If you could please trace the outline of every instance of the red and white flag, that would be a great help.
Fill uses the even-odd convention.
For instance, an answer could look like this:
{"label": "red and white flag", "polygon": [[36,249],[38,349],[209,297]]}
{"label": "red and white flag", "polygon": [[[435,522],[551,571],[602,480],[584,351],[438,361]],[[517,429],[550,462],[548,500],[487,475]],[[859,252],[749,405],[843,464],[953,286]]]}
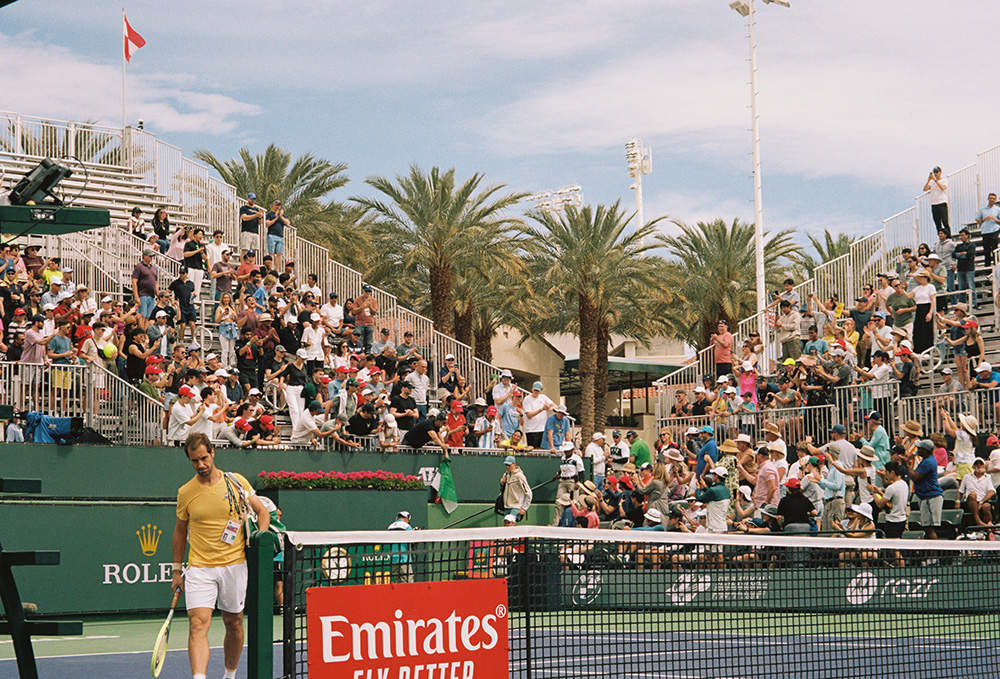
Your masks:
{"label": "red and white flag", "polygon": [[129,25],[123,8],[123,23],[124,45],[124,56],[126,60],[130,62],[130,58],[134,52],[143,47],[146,43],[145,39]]}

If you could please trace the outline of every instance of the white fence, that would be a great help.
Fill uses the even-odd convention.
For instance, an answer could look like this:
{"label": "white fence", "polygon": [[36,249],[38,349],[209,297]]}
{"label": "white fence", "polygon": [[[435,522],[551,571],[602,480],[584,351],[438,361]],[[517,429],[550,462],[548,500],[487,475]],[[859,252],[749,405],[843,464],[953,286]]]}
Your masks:
{"label": "white fence", "polygon": [[686,432],[690,427],[700,428],[707,425],[713,427],[715,437],[720,441],[729,438],[734,439],[741,433],[745,433],[755,442],[764,440],[764,430],[767,425],[774,424],[778,427],[784,440],[792,445],[808,436],[817,441],[826,441],[831,427],[839,421],[835,405],[825,405],[761,410],[753,412],[724,415],[711,415],[657,418],[658,428],[666,427],[671,431],[674,441],[684,442]]}

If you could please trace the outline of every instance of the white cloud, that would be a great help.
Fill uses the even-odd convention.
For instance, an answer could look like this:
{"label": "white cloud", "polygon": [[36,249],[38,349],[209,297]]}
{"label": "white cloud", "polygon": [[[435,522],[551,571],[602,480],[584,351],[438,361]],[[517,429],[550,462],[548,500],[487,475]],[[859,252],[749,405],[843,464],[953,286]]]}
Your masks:
{"label": "white cloud", "polygon": [[[6,66],[0,72],[0,91],[4,92],[4,108],[30,115],[78,120],[90,119],[109,125],[119,125],[121,120],[121,68],[88,60],[63,47],[43,43],[33,37],[23,34],[15,36],[0,35],[0,62]],[[260,113],[260,108],[225,95],[195,90],[193,77],[185,74],[127,72],[127,113],[129,120],[144,119],[150,127],[158,132],[195,132],[220,135],[232,133],[244,117]]]}
{"label": "white cloud", "polygon": [[[995,111],[1000,104],[1000,91],[988,86],[975,64],[992,62],[993,47],[973,38],[970,29],[980,20],[983,4],[951,11],[943,18],[931,3],[908,3],[906,13],[898,7],[847,0],[836,3],[795,3],[792,11],[771,9],[758,15],[758,57],[762,156],[767,171],[792,173],[810,178],[850,174],[876,184],[920,185],[927,167],[937,163],[954,171],[1000,137]],[[724,25],[707,16],[701,31],[644,43],[645,50],[601,62],[575,79],[545,78],[496,112],[486,133],[493,152],[514,155],[574,150],[587,152],[616,145],[636,134],[659,148],[693,150],[722,159],[745,153],[749,135],[747,41],[736,20]],[[960,44],[961,51],[945,51],[935,46]]]}

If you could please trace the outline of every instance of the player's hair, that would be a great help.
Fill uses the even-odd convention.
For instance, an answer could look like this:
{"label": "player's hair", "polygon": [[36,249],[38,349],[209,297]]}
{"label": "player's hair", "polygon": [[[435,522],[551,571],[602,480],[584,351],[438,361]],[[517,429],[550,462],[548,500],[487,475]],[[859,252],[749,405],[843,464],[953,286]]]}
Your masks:
{"label": "player's hair", "polygon": [[185,442],[184,447],[185,456],[189,458],[189,453],[199,447],[204,446],[207,452],[214,453],[214,448],[212,442],[206,434],[200,432],[189,435],[189,436]]}

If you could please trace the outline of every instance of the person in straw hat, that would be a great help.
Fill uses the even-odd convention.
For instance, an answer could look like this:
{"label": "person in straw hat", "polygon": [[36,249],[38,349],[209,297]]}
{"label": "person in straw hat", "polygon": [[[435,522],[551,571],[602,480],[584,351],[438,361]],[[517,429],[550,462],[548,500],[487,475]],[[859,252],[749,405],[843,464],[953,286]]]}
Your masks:
{"label": "person in straw hat", "polygon": [[905,422],[902,426],[903,437],[897,437],[897,442],[904,448],[906,461],[908,467],[914,466],[913,462],[917,455],[916,451],[918,442],[922,439],[923,435],[922,428],[919,422],[911,419]]}
{"label": "person in straw hat", "polygon": [[[727,473],[723,480],[730,493],[730,497],[734,496],[739,486],[739,476],[737,468],[737,457],[741,451],[733,439],[725,439],[719,447],[719,461],[717,466],[726,469]],[[735,517],[735,507],[730,503],[729,510],[729,518]]]}
{"label": "person in straw hat", "polygon": [[[783,457],[787,458],[787,445],[782,438],[781,430],[775,422],[769,422],[764,429],[764,436],[770,450],[771,448],[770,444],[774,443],[780,450]],[[793,462],[796,460],[788,460],[789,462]]]}
{"label": "person in straw hat", "polygon": [[[873,495],[868,490],[868,484],[877,482],[878,476],[874,463],[877,459],[874,449],[869,445],[864,445],[857,453],[853,466],[843,466],[839,460],[831,456],[829,460],[831,468],[835,468],[850,479],[857,479],[858,501],[862,503],[868,503],[872,506]],[[848,494],[845,499],[852,499]],[[846,485],[851,486],[850,481]],[[873,510],[877,512],[877,508]]]}
{"label": "person in straw hat", "polygon": [[975,457],[975,449],[978,442],[978,428],[979,424],[977,418],[971,415],[962,414],[958,415],[960,426],[957,426],[945,408],[940,407],[939,412],[942,418],[944,429],[946,434],[955,438],[954,453],[956,479],[960,482],[966,474],[972,473]]}
{"label": "person in straw hat", "polygon": [[[875,539],[876,537],[872,507],[869,503],[852,504],[846,511],[847,527],[837,520],[834,525],[836,529],[843,531],[844,537],[859,539]],[[875,562],[878,558],[878,552],[863,550],[847,550],[839,553],[839,566],[844,567],[857,565],[863,567],[870,562]]]}
{"label": "person in straw hat", "polygon": [[932,282],[931,272],[926,269],[921,269],[914,274],[918,284],[912,291],[908,291],[906,295],[914,301],[916,306],[912,336],[914,352],[921,353],[932,346],[934,337],[934,327],[933,322],[936,299],[936,289]]}

